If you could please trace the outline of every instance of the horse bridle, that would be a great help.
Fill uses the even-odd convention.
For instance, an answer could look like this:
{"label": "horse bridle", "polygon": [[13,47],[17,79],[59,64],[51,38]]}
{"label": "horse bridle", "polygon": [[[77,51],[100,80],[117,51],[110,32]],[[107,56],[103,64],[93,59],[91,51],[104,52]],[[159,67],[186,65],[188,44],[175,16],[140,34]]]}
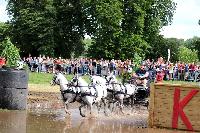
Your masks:
{"label": "horse bridle", "polygon": [[54,75],[52,81],[53,84],[52,85],[58,84],[58,85],[60,84],[56,83],[56,79],[57,77],[58,76]]}
{"label": "horse bridle", "polygon": [[[77,76],[76,78],[71,80],[73,80],[73,82],[77,82],[76,85],[72,85],[72,86],[77,87],[90,87],[88,88],[93,87],[95,87],[93,85],[89,86],[90,85],[86,86],[80,86],[79,83]],[[74,81],[75,79],[77,81]]]}

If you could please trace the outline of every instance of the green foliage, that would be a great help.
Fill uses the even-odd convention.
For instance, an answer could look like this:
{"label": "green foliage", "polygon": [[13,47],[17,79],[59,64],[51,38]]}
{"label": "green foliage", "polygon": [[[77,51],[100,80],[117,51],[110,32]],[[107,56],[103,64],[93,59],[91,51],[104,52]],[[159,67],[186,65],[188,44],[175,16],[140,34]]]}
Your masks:
{"label": "green foliage", "polygon": [[187,63],[196,62],[198,61],[198,55],[196,50],[192,50],[187,48],[183,46],[180,46],[179,51],[179,52],[178,56],[180,61],[183,62]]}
{"label": "green foliage", "polygon": [[123,73],[122,74],[122,83],[126,83],[131,79],[132,75],[132,73],[125,72]]}
{"label": "green foliage", "polygon": [[84,27],[85,19],[86,19],[83,13],[82,12],[83,9],[82,8],[81,1],[79,0],[65,0],[67,1],[59,0],[55,0],[52,2],[54,2],[53,6],[54,6],[56,12],[55,16],[56,16],[55,20],[56,22],[56,26],[54,32],[55,35],[54,38],[56,41],[56,45],[57,43],[55,50],[56,51],[65,57],[71,58],[72,52],[76,58],[77,57],[81,55],[84,50],[84,44],[82,40],[83,40],[85,32],[83,31],[85,30]]}
{"label": "green foliage", "polygon": [[194,37],[185,41],[185,46],[188,48],[193,50],[197,50],[198,56],[199,61],[200,59],[200,38],[198,37]]}
{"label": "green foliage", "polygon": [[163,57],[166,61],[167,59],[168,53],[168,49],[170,49],[171,53],[170,61],[173,62],[180,60],[178,58],[178,50],[180,45],[181,47],[184,43],[184,40],[180,39],[172,38],[163,38],[163,36],[159,35],[154,41],[151,45],[151,48],[149,48],[149,51],[147,55],[146,54],[147,58],[157,59],[155,58]]}
{"label": "green foliage", "polygon": [[17,1],[13,0],[8,0],[8,4],[7,8],[9,13],[12,17],[11,22],[10,20],[11,27],[10,32],[11,40],[16,43],[16,44],[20,49],[22,51],[20,51],[23,56],[27,56],[30,52],[33,56],[41,54],[53,55],[54,54],[55,42],[53,37],[54,33],[53,31],[55,26],[55,20],[54,22],[55,14],[54,10],[52,6],[53,2],[52,0],[39,1],[27,0],[26,1],[20,0]]}
{"label": "green foliage", "polygon": [[3,46],[3,50],[1,54],[1,56],[5,58],[6,60],[6,66],[15,68],[16,66],[17,68],[17,61],[20,59],[19,50],[16,46],[14,46],[10,40],[10,38],[6,38],[6,39],[7,40],[3,41],[2,46]]}
{"label": "green foliage", "polygon": [[149,50],[149,52],[153,52],[149,49],[158,44],[153,42],[158,38],[160,28],[167,25],[171,22],[174,12],[175,8],[175,3],[171,0],[147,0],[149,1],[141,0],[131,1],[127,0],[121,1],[122,0],[106,1],[107,0],[93,1],[87,0],[87,9],[92,9],[87,11],[92,21],[92,27],[94,27],[95,31],[92,31],[93,39],[95,40],[93,44],[89,49],[89,55],[92,57],[99,58],[101,57],[110,59],[113,58],[118,59],[122,59],[133,58],[136,51],[139,54],[146,54]]}
{"label": "green foliage", "polygon": [[141,63],[144,59],[144,55],[141,55],[141,56],[137,53],[135,53],[133,61],[134,61],[134,66],[135,64],[134,68],[135,66],[134,70],[136,70],[140,67]]}
{"label": "green foliage", "polygon": [[[80,56],[84,50],[88,52],[89,57],[113,59],[122,59],[133,58],[135,53],[142,54],[152,53],[150,48],[156,47],[160,44],[155,42],[159,34],[159,29],[171,23],[175,8],[175,3],[171,0],[122,0],[78,0],[44,0],[40,1],[26,0],[8,0],[8,11],[12,18],[10,22],[11,26],[10,31],[11,40],[19,47],[23,56],[27,55],[30,53],[34,56],[41,54],[66,57],[70,58],[72,54],[76,57]],[[90,35],[93,43],[85,50],[84,39],[85,34]]]}
{"label": "green foliage", "polygon": [[86,1],[88,2],[84,4],[86,8],[91,8],[94,10],[87,10],[87,12],[86,12],[91,19],[93,30],[91,31],[90,25],[89,24],[87,28],[91,33],[89,34],[92,34],[92,38],[94,41],[88,51],[89,52],[89,56],[96,58],[105,58],[109,59],[114,58],[118,59],[120,54],[118,49],[120,46],[119,42],[119,38],[121,35],[121,30],[120,25],[123,15],[121,10],[123,5],[121,1],[117,0],[108,1],[106,0],[96,0],[94,1]]}
{"label": "green foliage", "polygon": [[75,53],[75,56],[79,56],[82,52],[84,48],[82,41],[84,35],[83,30],[83,22],[81,11],[81,6],[79,1],[69,0],[65,1],[61,0],[48,0],[38,1],[28,0],[24,1],[20,0],[16,1],[17,0],[8,0],[8,10],[10,15],[12,15],[12,19],[10,22],[12,26],[10,32],[12,39],[21,50],[21,55],[26,56],[30,53],[34,56],[38,56],[40,54],[45,54],[49,56],[54,56],[58,57],[59,56],[66,57],[70,58],[72,53]]}
{"label": "green foliage", "polygon": [[85,38],[83,41],[84,45],[85,45],[85,49],[83,53],[83,56],[87,56],[88,54],[88,52],[89,46],[90,48],[93,42],[93,40],[89,38]]}
{"label": "green foliage", "polygon": [[6,37],[8,33],[9,25],[9,24],[1,22],[0,23],[0,41],[1,43],[4,39],[5,40]]}

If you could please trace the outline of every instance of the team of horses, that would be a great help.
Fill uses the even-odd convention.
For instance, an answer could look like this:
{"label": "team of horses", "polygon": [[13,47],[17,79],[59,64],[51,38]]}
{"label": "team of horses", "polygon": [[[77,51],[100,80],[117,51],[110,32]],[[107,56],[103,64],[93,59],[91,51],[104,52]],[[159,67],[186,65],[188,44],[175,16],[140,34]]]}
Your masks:
{"label": "team of horses", "polygon": [[[108,110],[109,108],[112,112],[116,106],[120,111],[123,115],[124,114],[123,110],[124,104],[126,101],[126,105],[130,106],[132,109],[134,104],[137,99],[138,92],[139,88],[137,85],[127,83],[123,84],[117,80],[117,79],[113,73],[105,77],[97,76],[90,76],[91,81],[92,82],[88,84],[82,77],[82,76],[75,75],[70,82],[65,77],[61,72],[56,72],[53,77],[52,82],[51,80],[51,85],[59,85],[61,94],[64,104],[65,108],[65,112],[70,115],[69,108],[68,110],[69,103],[77,102],[81,103],[79,108],[81,117],[85,117],[86,115],[82,110],[83,107],[87,108],[87,109],[91,115],[93,112],[93,105],[96,105],[99,112],[103,104],[103,107],[105,115],[108,115]],[[112,107],[111,109],[111,105],[113,105]]]}

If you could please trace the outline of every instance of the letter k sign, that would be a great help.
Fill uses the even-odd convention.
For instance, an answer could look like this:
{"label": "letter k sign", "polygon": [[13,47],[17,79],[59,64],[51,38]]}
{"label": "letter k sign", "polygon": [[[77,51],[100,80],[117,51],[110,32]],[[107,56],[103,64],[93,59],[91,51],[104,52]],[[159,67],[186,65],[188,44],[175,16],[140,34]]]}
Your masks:
{"label": "letter k sign", "polygon": [[174,94],[174,102],[173,111],[172,124],[172,128],[177,128],[178,126],[178,120],[179,114],[184,124],[186,125],[187,129],[193,131],[193,128],[189,120],[186,115],[183,111],[183,109],[189,102],[193,97],[195,95],[198,93],[198,90],[191,90],[180,102],[180,89],[176,88]]}

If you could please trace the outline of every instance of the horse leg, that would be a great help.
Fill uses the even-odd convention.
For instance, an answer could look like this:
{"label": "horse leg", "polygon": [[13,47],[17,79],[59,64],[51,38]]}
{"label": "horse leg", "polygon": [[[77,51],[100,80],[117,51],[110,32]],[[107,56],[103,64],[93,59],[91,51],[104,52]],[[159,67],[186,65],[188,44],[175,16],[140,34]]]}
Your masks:
{"label": "horse leg", "polygon": [[87,105],[83,104],[79,107],[80,115],[83,117],[85,117],[85,114],[83,114],[81,109],[83,109],[81,108]]}
{"label": "horse leg", "polygon": [[71,114],[68,109],[69,107],[68,106],[68,102],[69,104],[68,100],[67,100],[64,105],[66,114],[72,115]]}
{"label": "horse leg", "polygon": [[108,115],[106,109],[106,99],[102,99],[102,101],[104,105],[104,113],[107,117]]}
{"label": "horse leg", "polygon": [[116,106],[117,108],[118,101],[113,101],[112,104],[113,105],[112,108],[111,112],[117,111],[116,110]]}
{"label": "horse leg", "polygon": [[89,103],[88,106],[90,113],[91,116],[92,114],[92,103]]}
{"label": "horse leg", "polygon": [[96,101],[97,111],[98,109],[98,113],[99,115],[100,111],[102,105],[100,101],[98,101],[97,103]]}
{"label": "horse leg", "polygon": [[124,114],[123,109],[123,99],[120,99],[119,103],[120,105],[120,110],[122,114]]}
{"label": "horse leg", "polygon": [[130,100],[131,98],[131,108],[133,108],[134,104],[134,95],[131,95]]}

